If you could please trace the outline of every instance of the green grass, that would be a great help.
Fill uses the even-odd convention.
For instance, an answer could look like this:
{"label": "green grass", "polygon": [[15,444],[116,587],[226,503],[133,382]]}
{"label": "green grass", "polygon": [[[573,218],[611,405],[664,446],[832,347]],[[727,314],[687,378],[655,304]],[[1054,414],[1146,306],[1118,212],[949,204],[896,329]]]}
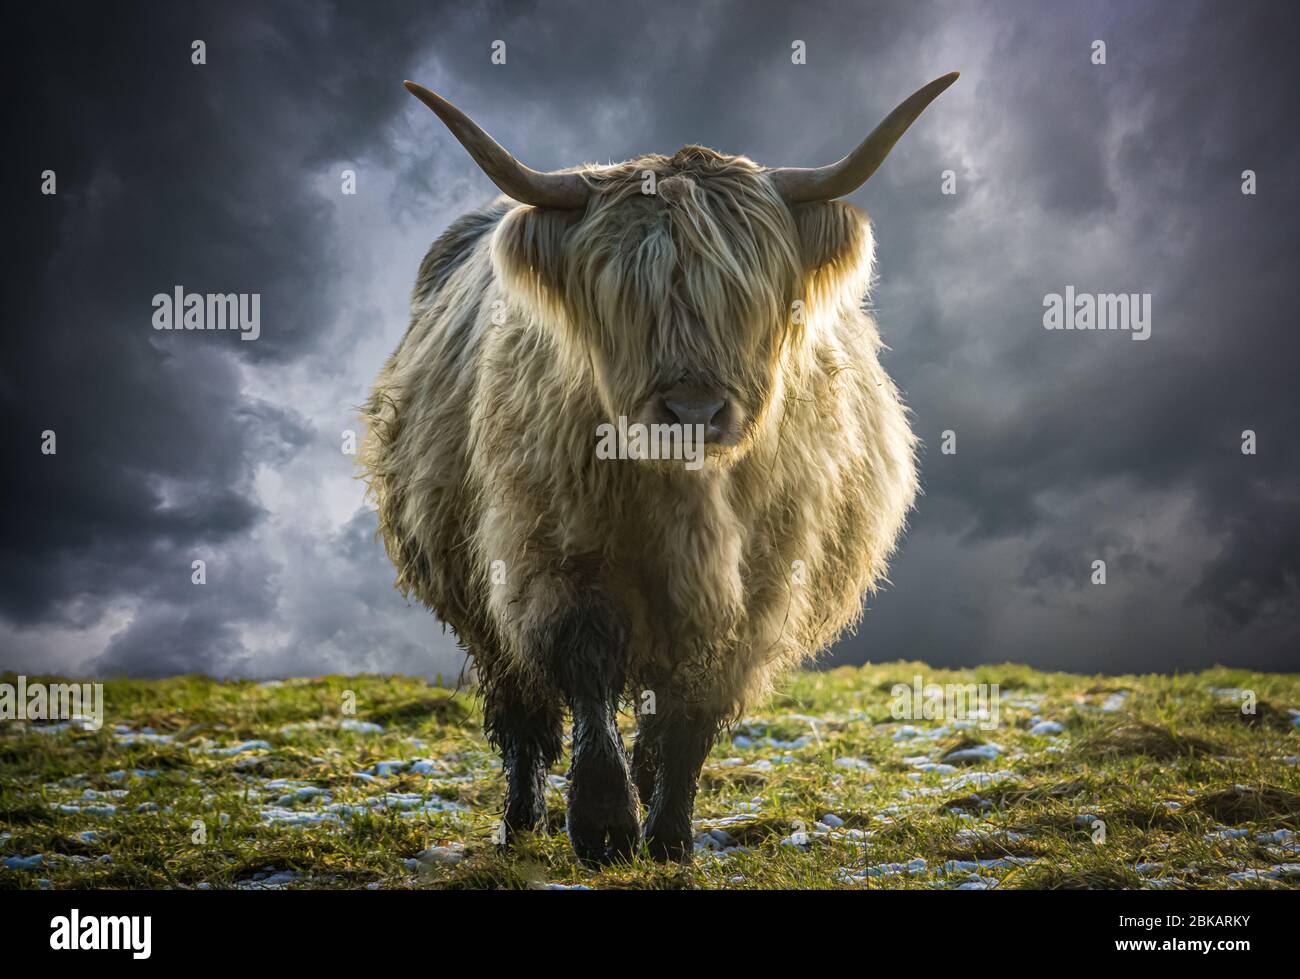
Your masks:
{"label": "green grass", "polygon": [[[470,691],[452,692],[412,678],[374,676],[226,683],[196,677],[106,683],[102,730],[0,720],[0,858],[42,857],[0,872],[0,888],[223,888],[286,879],[289,887],[525,888],[556,884],[609,888],[927,888],[956,886],[971,879],[970,870],[943,868],[946,861],[1004,860],[978,872],[986,884],[1006,888],[1292,888],[1300,886],[1300,864],[1300,734],[1290,710],[1300,706],[1300,675],[1256,674],[1220,669],[1184,676],[1081,677],[1006,665],[955,673],[899,663],[797,675],[775,701],[756,710],[720,741],[705,767],[696,809],[699,832],[723,827],[722,853],[699,852],[690,867],[663,867],[644,859],[592,873],[575,862],[563,833],[563,788],[551,790],[549,832],[534,834],[505,855],[492,843],[504,796],[499,763],[480,735],[480,708]],[[998,683],[1002,691],[996,730],[891,717],[891,687],[918,674],[928,683]],[[1003,750],[993,759],[961,755],[953,770],[922,771],[918,766],[990,741]],[[1250,689],[1259,700],[1254,714],[1244,714],[1227,688]],[[857,877],[866,868],[919,860],[925,868]],[[425,771],[375,769],[389,760],[426,760]],[[1057,720],[1061,735],[1030,734],[1036,719]],[[326,812],[333,805],[334,821],[292,825],[288,820]],[[417,855],[439,845],[454,851],[448,863]],[[268,743],[236,754],[215,753],[248,741]],[[818,822],[829,812],[843,822],[830,831]],[[383,731],[349,730],[357,721],[376,723]],[[123,730],[167,736],[130,741]],[[1094,821],[1104,822],[1105,840],[1094,839]]]}

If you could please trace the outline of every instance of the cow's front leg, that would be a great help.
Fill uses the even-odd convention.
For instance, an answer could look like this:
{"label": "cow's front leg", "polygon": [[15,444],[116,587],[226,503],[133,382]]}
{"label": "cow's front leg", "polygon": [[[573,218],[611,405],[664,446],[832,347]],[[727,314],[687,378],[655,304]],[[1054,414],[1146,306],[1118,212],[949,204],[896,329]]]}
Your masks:
{"label": "cow's front leg", "polygon": [[649,811],[645,829],[645,837],[650,855],[658,861],[689,862],[693,851],[692,814],[701,768],[716,739],[721,720],[715,712],[692,708],[678,708],[643,720],[638,741],[644,738],[647,757],[654,759],[654,787],[649,800]]}
{"label": "cow's front leg", "polygon": [[630,779],[626,754],[616,723],[618,704],[627,673],[628,631],[625,617],[611,602],[599,597],[589,597],[561,616],[548,633],[549,665],[557,686],[566,695],[574,718],[567,821],[570,840],[578,857],[589,866],[630,858],[641,845],[638,801]]}
{"label": "cow's front leg", "polygon": [[550,691],[530,690],[511,676],[497,678],[485,676],[485,728],[490,741],[500,750],[507,778],[507,790],[502,843],[512,843],[520,831],[531,831],[543,827],[545,816],[545,780],[548,771],[560,755],[562,748],[562,706],[557,695]]}

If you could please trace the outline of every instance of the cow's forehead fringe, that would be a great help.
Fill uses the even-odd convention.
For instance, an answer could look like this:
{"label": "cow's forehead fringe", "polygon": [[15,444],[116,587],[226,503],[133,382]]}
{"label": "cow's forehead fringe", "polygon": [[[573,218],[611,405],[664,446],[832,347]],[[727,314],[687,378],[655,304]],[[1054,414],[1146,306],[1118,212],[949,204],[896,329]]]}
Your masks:
{"label": "cow's forehead fringe", "polygon": [[[565,237],[565,314],[569,323],[605,353],[607,374],[621,390],[639,391],[686,372],[722,380],[732,389],[761,392],[788,329],[786,309],[797,288],[800,269],[797,232],[789,210],[758,165],[744,157],[726,155],[692,144],[670,156],[650,155],[584,173],[593,190],[585,214]],[[656,175],[653,187],[646,186],[646,171]]]}
{"label": "cow's forehead fringe", "polygon": [[609,166],[591,165],[583,169],[588,183],[596,193],[621,196],[622,191],[644,193],[642,186],[647,171],[652,172],[658,181],[680,176],[708,182],[711,187],[723,182],[737,189],[747,184],[766,189],[766,182],[758,179],[765,169],[744,156],[725,154],[701,145],[689,144],[676,151],[672,156],[648,154]]}
{"label": "cow's forehead fringe", "polygon": [[[569,239],[569,267],[587,287],[601,291],[606,302],[620,306],[622,321],[644,313],[648,322],[661,322],[671,306],[685,307],[719,327],[743,315],[769,321],[783,305],[798,270],[796,232],[790,213],[760,166],[742,156],[726,155],[700,145],[686,145],[670,157],[652,154],[584,173],[594,192],[585,215]],[[646,172],[656,175],[653,185],[647,186]],[[605,309],[601,318],[613,315],[614,309]]]}

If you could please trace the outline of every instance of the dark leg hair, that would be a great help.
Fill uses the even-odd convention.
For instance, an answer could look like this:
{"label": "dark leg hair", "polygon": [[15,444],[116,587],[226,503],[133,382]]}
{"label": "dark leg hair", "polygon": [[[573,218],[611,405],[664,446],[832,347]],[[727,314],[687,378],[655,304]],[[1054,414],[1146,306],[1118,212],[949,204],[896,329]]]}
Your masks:
{"label": "dark leg hair", "polygon": [[500,751],[507,778],[507,794],[501,843],[510,843],[518,832],[544,828],[546,774],[562,752],[562,709],[558,696],[552,694],[528,695],[512,677],[498,679],[488,685],[485,700],[485,730],[490,742]]}
{"label": "dark leg hair", "polygon": [[606,597],[591,593],[550,627],[543,644],[544,660],[554,684],[566,696],[573,715],[573,736],[567,821],[569,836],[577,856],[590,866],[631,857],[640,844],[640,812],[630,779],[626,754],[616,723],[618,704],[626,679],[628,630],[625,616]]}
{"label": "dark leg hair", "polygon": [[642,804],[648,807],[651,803],[658,770],[658,761],[655,743],[651,739],[652,725],[642,717],[638,719],[638,729],[633,748],[632,765],[632,777]]}
{"label": "dark leg hair", "polygon": [[647,756],[654,760],[655,774],[653,791],[648,798],[649,812],[645,828],[645,836],[650,855],[659,861],[690,862],[693,850],[692,815],[700,771],[720,729],[720,718],[713,712],[691,707],[670,706],[665,712],[643,718],[637,746],[645,739]]}

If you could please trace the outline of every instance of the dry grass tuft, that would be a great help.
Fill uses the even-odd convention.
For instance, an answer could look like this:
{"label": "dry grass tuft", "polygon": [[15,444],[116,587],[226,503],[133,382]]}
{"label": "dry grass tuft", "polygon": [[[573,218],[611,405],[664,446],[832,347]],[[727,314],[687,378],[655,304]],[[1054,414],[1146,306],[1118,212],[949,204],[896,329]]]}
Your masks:
{"label": "dry grass tuft", "polygon": [[1076,744],[1074,749],[1077,754],[1100,757],[1111,756],[1142,756],[1161,761],[1201,754],[1209,755],[1220,753],[1220,749],[1206,740],[1193,735],[1183,734],[1166,727],[1143,721],[1129,720],[1107,727],[1084,737]]}

